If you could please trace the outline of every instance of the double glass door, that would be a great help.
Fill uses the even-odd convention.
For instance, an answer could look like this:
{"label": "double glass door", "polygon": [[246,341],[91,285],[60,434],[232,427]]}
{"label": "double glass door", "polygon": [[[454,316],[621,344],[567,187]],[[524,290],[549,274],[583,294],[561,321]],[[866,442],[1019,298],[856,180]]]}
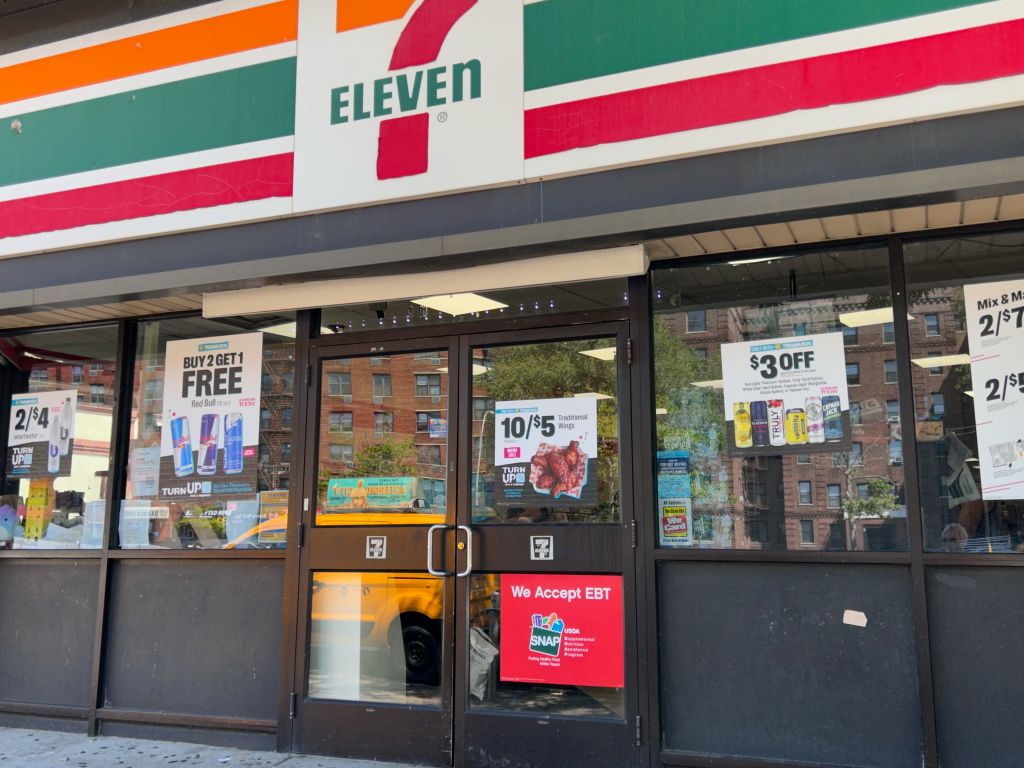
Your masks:
{"label": "double glass door", "polygon": [[313,346],[303,493],[305,540],[300,552],[293,748],[294,752],[456,766],[589,764],[620,767],[639,763],[632,508],[630,482],[629,403],[624,322],[567,328],[350,345],[322,339]]}

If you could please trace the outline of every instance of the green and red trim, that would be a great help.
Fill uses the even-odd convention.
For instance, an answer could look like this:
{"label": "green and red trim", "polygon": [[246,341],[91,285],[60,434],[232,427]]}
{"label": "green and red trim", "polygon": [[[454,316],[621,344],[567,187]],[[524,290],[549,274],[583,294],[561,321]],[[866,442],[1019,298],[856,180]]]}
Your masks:
{"label": "green and red trim", "polygon": [[977,82],[1024,74],[1024,20],[1016,20],[911,40],[648,87],[532,109],[525,112],[525,157],[533,158],[596,145],[640,139],[843,104],[863,102],[903,95],[941,86]]}
{"label": "green and red trim", "polygon": [[293,153],[285,153],[127,180],[8,201],[0,203],[0,238],[15,237],[191,210],[276,197],[291,197],[293,187]]}

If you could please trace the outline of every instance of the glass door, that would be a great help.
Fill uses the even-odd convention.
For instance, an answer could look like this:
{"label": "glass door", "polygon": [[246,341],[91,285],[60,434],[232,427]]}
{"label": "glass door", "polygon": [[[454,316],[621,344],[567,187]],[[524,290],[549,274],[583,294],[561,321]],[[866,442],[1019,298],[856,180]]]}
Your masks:
{"label": "glass door", "polygon": [[469,336],[462,339],[464,401],[460,438],[466,466],[460,477],[458,513],[457,594],[459,636],[456,765],[473,766],[549,765],[630,766],[640,762],[634,599],[634,552],[626,323],[610,323],[565,329]]}
{"label": "glass door", "polygon": [[445,565],[454,548],[454,500],[447,490],[454,485],[455,463],[449,453],[458,378],[456,346],[447,339],[433,339],[386,348],[380,344],[313,348],[304,495],[306,533],[300,557],[299,629],[297,639],[294,750],[301,753],[358,757],[439,765],[451,765],[454,629],[447,616],[454,613],[454,578]]}

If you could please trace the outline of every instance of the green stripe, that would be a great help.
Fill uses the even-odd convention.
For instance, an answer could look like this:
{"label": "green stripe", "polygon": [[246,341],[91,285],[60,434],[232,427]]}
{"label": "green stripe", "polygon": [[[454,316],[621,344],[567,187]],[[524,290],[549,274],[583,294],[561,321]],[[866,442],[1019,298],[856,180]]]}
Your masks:
{"label": "green stripe", "polygon": [[548,0],[525,5],[525,89],[530,90],[736,50],[824,34],[956,8],[981,4],[988,0]]}
{"label": "green stripe", "polygon": [[22,122],[21,132],[0,130],[0,186],[15,184],[294,134],[295,90],[295,61],[293,57],[74,103],[22,115],[11,115],[2,121],[7,125],[17,117]]}

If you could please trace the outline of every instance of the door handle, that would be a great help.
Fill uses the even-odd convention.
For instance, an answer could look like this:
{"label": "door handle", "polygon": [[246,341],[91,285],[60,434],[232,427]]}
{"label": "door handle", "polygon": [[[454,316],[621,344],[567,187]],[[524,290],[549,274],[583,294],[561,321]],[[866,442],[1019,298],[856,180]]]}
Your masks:
{"label": "door handle", "polygon": [[467,576],[472,572],[473,566],[473,545],[474,535],[473,531],[469,526],[463,525],[458,525],[457,529],[465,532],[466,536],[466,565],[465,570],[454,574],[458,577],[463,577]]}
{"label": "door handle", "polygon": [[452,526],[442,524],[437,524],[430,526],[427,532],[427,548],[426,559],[427,557],[426,569],[430,575],[438,577],[445,577],[453,575],[453,572],[445,570],[438,570],[433,567],[434,559],[434,553],[433,549],[434,535],[437,530],[445,531]]}

